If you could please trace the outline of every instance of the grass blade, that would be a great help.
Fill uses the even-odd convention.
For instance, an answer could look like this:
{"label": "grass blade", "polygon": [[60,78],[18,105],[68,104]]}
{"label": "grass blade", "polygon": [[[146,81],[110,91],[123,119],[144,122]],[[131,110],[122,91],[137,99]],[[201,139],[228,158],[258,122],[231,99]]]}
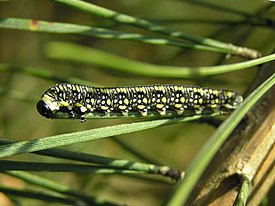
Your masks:
{"label": "grass blade", "polygon": [[54,1],[90,14],[103,18],[110,19],[114,21],[122,24],[126,24],[145,29],[149,31],[155,32],[166,35],[170,37],[183,39],[188,40],[215,48],[219,48],[223,50],[227,53],[239,55],[252,58],[256,58],[259,57],[259,53],[256,51],[251,49],[234,46],[234,45],[221,42],[216,40],[195,35],[189,34],[179,31],[174,30],[169,28],[152,23],[143,19],[136,18],[128,15],[124,14],[102,7],[86,2],[78,0],[52,0]]}
{"label": "grass blade", "polygon": [[7,172],[2,172],[9,175],[20,179],[31,184],[42,187],[55,192],[70,196],[75,197],[85,202],[86,204],[91,205],[107,205],[114,206],[119,205],[121,204],[116,204],[105,200],[105,199],[99,197],[87,195],[85,193],[76,191],[71,189],[68,187],[53,181],[34,175],[27,172],[17,171],[5,171]]}
{"label": "grass blade", "polygon": [[275,54],[273,54],[256,59],[239,63],[232,64],[228,65],[212,66],[207,67],[185,67],[165,66],[143,63],[137,61],[131,60],[106,52],[95,49],[77,45],[75,44],[60,42],[53,42],[47,46],[46,53],[48,57],[57,59],[81,63],[92,64],[98,65],[115,72],[124,72],[122,73],[127,74],[156,78],[177,78],[175,79],[184,78],[182,79],[189,78],[200,78],[232,72],[242,70],[271,61],[275,60]]}
{"label": "grass blade", "polygon": [[226,53],[229,51],[211,47],[208,46],[191,44],[165,38],[158,38],[139,34],[133,33],[128,33],[111,30],[103,28],[99,28],[90,26],[73,24],[66,23],[52,22],[45,21],[39,20],[26,19],[14,18],[5,18],[0,20],[0,28],[5,29],[12,29],[29,31],[34,32],[40,32],[62,34],[74,34],[109,39],[130,40],[144,43],[149,44],[174,46],[184,48],[191,48],[201,50],[216,52]]}
{"label": "grass blade", "polygon": [[[57,135],[35,140],[24,141],[1,146],[0,147],[0,158],[7,157],[18,154],[33,152],[67,145],[77,143],[88,141],[95,140],[108,137],[140,131],[173,124],[183,122],[191,121],[199,119],[205,117],[210,117],[207,115],[194,115],[196,116],[171,119],[165,119],[132,123],[128,124],[123,124],[88,130],[79,132]],[[215,116],[219,115],[219,113],[214,113],[210,116]]]}

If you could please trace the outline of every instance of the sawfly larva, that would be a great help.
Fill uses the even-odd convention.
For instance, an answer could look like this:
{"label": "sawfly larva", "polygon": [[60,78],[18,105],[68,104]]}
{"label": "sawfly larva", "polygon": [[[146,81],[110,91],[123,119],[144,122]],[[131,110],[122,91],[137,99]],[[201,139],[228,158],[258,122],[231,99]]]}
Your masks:
{"label": "sawfly larva", "polygon": [[170,115],[176,116],[185,114],[185,111],[190,110],[195,114],[201,114],[204,110],[217,111],[229,111],[234,109],[243,102],[242,96],[237,93],[232,91],[194,86],[185,86],[173,84],[161,85],[163,84],[140,86],[103,87],[93,87],[66,83],[62,83],[51,87],[42,95],[41,99],[37,104],[37,109],[41,115],[50,118],[58,118],[58,114],[63,114],[64,118],[78,119],[79,118],[84,122],[87,115],[94,115],[95,118],[102,118],[128,116],[140,117],[144,116],[163,117]]}

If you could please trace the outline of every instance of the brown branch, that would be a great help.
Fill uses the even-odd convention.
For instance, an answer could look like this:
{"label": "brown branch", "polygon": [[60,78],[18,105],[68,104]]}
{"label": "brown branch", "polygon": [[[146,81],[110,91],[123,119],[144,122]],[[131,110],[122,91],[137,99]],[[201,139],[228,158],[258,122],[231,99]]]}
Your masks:
{"label": "brown branch", "polygon": [[[275,161],[275,150],[274,146],[275,136],[275,88],[273,87],[258,103],[247,115],[224,144],[210,164],[190,197],[186,205],[209,205],[213,206],[228,205],[232,205],[237,195],[239,188],[239,183],[238,174],[245,174],[252,182],[252,186],[251,191],[247,205],[251,206],[258,205],[267,192],[271,187],[275,180],[275,171],[274,167]],[[269,77],[269,75],[275,71],[275,65],[271,63],[262,67],[252,86],[256,86]]]}

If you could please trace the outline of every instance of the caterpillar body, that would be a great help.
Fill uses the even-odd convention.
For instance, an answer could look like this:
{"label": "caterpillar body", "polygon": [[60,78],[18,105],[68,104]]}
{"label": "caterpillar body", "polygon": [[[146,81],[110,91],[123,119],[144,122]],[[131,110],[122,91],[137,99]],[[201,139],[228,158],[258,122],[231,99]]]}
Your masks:
{"label": "caterpillar body", "polygon": [[62,83],[51,87],[42,95],[41,99],[37,104],[37,109],[40,114],[47,118],[58,118],[62,116],[62,118],[80,118],[84,122],[87,115],[102,118],[125,116],[157,116],[164,117],[170,115],[184,115],[188,111],[193,111],[194,114],[200,114],[204,111],[229,111],[234,109],[243,102],[243,97],[234,91],[227,90],[215,89],[196,86],[185,86],[173,84],[161,85],[163,84],[141,86],[109,87],[93,87],[74,84]]}

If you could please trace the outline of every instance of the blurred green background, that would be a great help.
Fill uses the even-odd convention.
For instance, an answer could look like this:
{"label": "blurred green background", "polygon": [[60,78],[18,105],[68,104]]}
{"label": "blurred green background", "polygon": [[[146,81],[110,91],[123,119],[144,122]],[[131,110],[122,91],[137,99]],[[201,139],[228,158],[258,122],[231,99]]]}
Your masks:
{"label": "blurred green background", "polygon": [[[208,66],[238,62],[244,60],[239,57],[232,57],[227,59],[221,54],[192,50],[183,50],[179,48],[168,46],[159,46],[121,40],[103,39],[74,35],[65,35],[1,29],[0,34],[0,62],[21,67],[31,67],[47,70],[58,76],[67,77],[75,77],[89,81],[93,84],[105,86],[137,85],[159,83],[197,84],[203,86],[231,89],[241,93],[245,92],[256,73],[256,69],[251,69],[199,80],[165,79],[148,78],[108,72],[103,67],[54,60],[46,57],[45,50],[49,42],[60,41],[72,42],[112,53],[127,58],[152,64],[182,66]],[[165,26],[181,31],[202,36],[210,36],[215,39],[258,50],[264,55],[271,53],[274,48],[274,27],[249,23],[240,23],[245,17],[235,12],[229,12],[207,7],[187,1],[141,0],[119,0],[113,1],[105,0],[90,2],[116,11],[152,21]],[[134,120],[90,120],[83,124],[76,120],[49,120],[39,115],[36,109],[36,103],[47,88],[58,82],[46,80],[18,72],[0,71],[0,136],[10,139],[19,141],[99,127],[108,125],[128,122]],[[171,166],[184,170],[193,157],[215,128],[205,124],[188,123],[163,127],[146,131],[124,135],[117,138],[128,144],[150,159],[165,165]],[[74,188],[120,202],[126,202],[131,205],[160,205],[164,198],[168,193],[172,184],[162,184],[118,175],[108,176],[103,175],[62,173],[37,173]],[[15,1],[0,2],[0,18],[9,17],[26,18],[94,26],[135,33],[149,34],[149,32],[129,26],[115,23],[107,20],[92,16],[50,1],[19,0]],[[66,147],[73,150],[117,158],[133,160],[138,160],[135,156],[123,149],[117,142],[110,138],[102,140],[73,145]],[[254,14],[267,10],[266,17],[274,20],[275,12],[274,7],[270,9],[270,3],[262,0],[220,1],[205,1],[229,9],[250,14]],[[18,160],[23,160],[59,162],[64,161],[51,158],[27,154],[14,157]],[[0,176],[0,183],[5,182],[5,178]]]}

